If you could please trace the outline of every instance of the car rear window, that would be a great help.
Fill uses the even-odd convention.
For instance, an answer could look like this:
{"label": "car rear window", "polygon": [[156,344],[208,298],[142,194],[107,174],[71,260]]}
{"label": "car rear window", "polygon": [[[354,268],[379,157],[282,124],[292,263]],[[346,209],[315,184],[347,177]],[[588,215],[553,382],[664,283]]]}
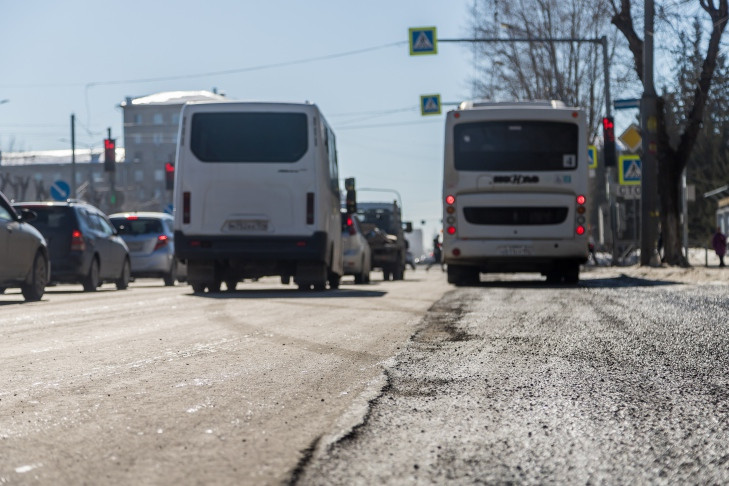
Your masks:
{"label": "car rear window", "polygon": [[304,156],[308,149],[307,115],[303,113],[239,112],[235,113],[197,113],[192,116],[190,149],[201,162],[256,163],[289,163],[296,162]]}
{"label": "car rear window", "polygon": [[67,207],[37,206],[28,207],[37,214],[37,218],[32,221],[32,225],[41,230],[70,230],[74,223],[74,219],[72,215],[72,211]]}
{"label": "car rear window", "polygon": [[164,234],[164,228],[160,220],[151,218],[138,218],[134,219],[120,218],[112,218],[111,220],[120,235],[133,235],[156,234]]}

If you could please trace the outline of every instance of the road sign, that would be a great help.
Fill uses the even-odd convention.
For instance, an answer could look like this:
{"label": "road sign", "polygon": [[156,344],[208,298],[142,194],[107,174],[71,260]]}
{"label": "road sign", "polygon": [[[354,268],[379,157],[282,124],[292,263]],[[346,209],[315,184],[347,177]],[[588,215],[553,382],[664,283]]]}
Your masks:
{"label": "road sign", "polygon": [[615,109],[618,110],[622,109],[639,108],[640,106],[640,99],[621,99],[619,100],[615,100],[613,104]]}
{"label": "road sign", "polygon": [[591,169],[596,169],[598,164],[597,163],[597,150],[596,146],[592,145],[588,145],[588,157],[589,161],[588,168]]}
{"label": "road sign", "polygon": [[642,166],[640,157],[637,155],[621,155],[618,160],[618,167],[619,185],[640,185],[641,183]]}
{"label": "road sign", "polygon": [[167,213],[165,214],[173,215],[174,209],[173,204],[170,203],[165,207],[163,212]]}
{"label": "road sign", "polygon": [[409,28],[409,35],[410,55],[418,55],[437,54],[437,40],[436,27],[418,27],[418,28]]}
{"label": "road sign", "polygon": [[640,134],[640,129],[636,124],[632,124],[619,136],[619,140],[622,141],[631,152],[635,152],[642,144],[642,138]]}
{"label": "road sign", "polygon": [[617,186],[617,192],[616,190],[618,196],[624,199],[628,199],[633,200],[641,198],[641,185],[624,185],[622,186]]}
{"label": "road sign", "polygon": [[50,194],[53,199],[57,201],[66,201],[70,196],[70,186],[66,181],[62,180],[57,180],[51,185],[50,190]]}
{"label": "road sign", "polygon": [[421,111],[421,115],[437,115],[441,114],[441,109],[440,94],[432,94],[430,95],[421,95],[420,100]]}

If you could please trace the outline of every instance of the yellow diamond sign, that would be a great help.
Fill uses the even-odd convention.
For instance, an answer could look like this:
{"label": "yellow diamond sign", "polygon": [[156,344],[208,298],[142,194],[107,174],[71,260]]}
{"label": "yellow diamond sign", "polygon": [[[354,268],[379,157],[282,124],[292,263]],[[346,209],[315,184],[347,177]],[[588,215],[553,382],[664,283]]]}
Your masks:
{"label": "yellow diamond sign", "polygon": [[639,147],[641,146],[642,140],[639,127],[634,124],[632,124],[619,136],[619,140],[625,144],[628,149],[632,152],[636,152]]}

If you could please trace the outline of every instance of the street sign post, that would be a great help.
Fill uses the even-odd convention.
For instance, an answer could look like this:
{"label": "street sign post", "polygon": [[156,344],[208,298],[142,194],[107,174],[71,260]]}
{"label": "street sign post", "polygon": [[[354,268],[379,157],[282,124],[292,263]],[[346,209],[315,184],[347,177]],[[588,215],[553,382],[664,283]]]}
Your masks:
{"label": "street sign post", "polygon": [[640,156],[636,155],[621,155],[618,160],[618,167],[619,185],[641,185],[642,167]]}
{"label": "street sign post", "polygon": [[441,114],[441,102],[439,94],[433,94],[429,95],[421,95],[420,97],[421,115],[437,115]]}
{"label": "street sign post", "polygon": [[409,35],[410,55],[420,55],[437,54],[437,40],[436,27],[418,27],[409,29]]}
{"label": "street sign post", "polygon": [[66,201],[71,196],[70,184],[63,180],[57,180],[51,185],[50,190],[50,194],[53,199],[57,201]]}
{"label": "street sign post", "polygon": [[596,169],[598,165],[597,160],[597,150],[596,146],[592,145],[588,145],[588,153],[589,163],[588,168],[591,169]]}

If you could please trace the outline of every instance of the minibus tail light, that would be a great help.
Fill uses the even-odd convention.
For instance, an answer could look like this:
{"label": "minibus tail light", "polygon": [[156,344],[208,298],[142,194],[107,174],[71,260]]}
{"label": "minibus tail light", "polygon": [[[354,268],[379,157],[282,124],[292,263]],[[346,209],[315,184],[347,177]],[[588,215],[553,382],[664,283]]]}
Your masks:
{"label": "minibus tail light", "polygon": [[315,201],[313,192],[308,192],[306,196],[306,224],[310,225],[314,224],[314,203]]}
{"label": "minibus tail light", "polygon": [[182,210],[183,214],[183,224],[189,224],[191,219],[191,195],[189,191],[183,192],[183,206]]}

